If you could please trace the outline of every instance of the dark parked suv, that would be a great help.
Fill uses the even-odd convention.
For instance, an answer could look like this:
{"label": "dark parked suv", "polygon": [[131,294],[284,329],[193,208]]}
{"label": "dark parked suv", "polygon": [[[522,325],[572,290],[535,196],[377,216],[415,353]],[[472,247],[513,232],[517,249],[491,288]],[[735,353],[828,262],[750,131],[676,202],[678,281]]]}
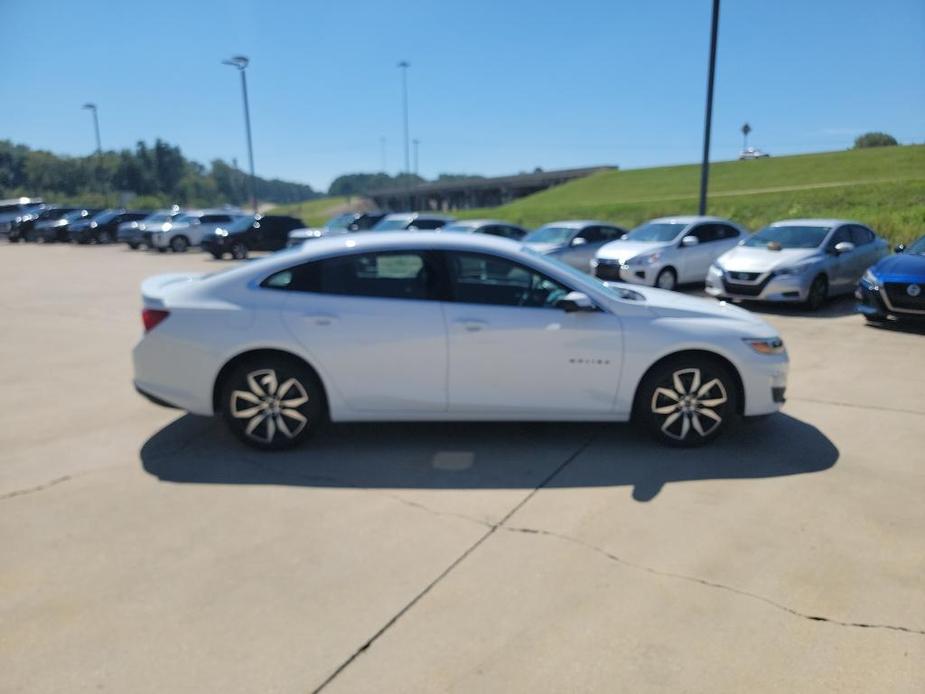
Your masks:
{"label": "dark parked suv", "polygon": [[59,219],[65,215],[76,210],[78,208],[70,207],[50,206],[46,207],[36,214],[23,217],[20,222],[14,225],[10,231],[10,242],[16,242],[21,241],[33,242],[37,240],[36,225],[51,220]]}
{"label": "dark parked suv", "polygon": [[71,241],[81,244],[96,243],[111,243],[117,239],[117,234],[119,223],[135,221],[145,218],[150,212],[136,211],[129,211],[122,209],[107,209],[91,217],[74,222],[69,225],[68,231]]}
{"label": "dark parked suv", "polygon": [[288,236],[290,231],[304,227],[302,220],[291,216],[263,215],[243,217],[217,229],[203,238],[201,244],[203,249],[213,255],[216,259],[221,259],[227,252],[233,259],[245,259],[250,251],[260,250],[267,251],[275,251],[286,247]]}

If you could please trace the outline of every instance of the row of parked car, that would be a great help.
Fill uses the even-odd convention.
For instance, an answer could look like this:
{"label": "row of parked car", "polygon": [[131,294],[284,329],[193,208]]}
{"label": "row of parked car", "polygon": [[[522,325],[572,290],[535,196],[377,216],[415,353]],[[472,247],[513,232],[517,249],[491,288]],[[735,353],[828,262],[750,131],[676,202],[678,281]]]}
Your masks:
{"label": "row of parked car", "polygon": [[163,252],[183,252],[197,245],[217,258],[246,259],[251,251],[275,251],[326,236],[361,231],[426,231],[484,234],[519,241],[534,252],[553,257],[605,281],[621,282],[670,290],[686,284],[705,284],[706,293],[719,299],[801,304],[815,311],[830,297],[855,292],[859,310],[869,321],[925,319],[925,240],[921,239],[892,257],[887,242],[866,225],[842,219],[801,219],[778,221],[753,234],[733,221],[713,216],[683,216],[654,219],[630,230],[599,220],[569,220],[549,223],[531,231],[510,222],[490,219],[458,220],[443,214],[420,212],[390,214],[377,211],[341,213],[316,229],[291,216],[246,214],[236,209],[183,210],[178,207],[152,212],[115,209],[97,210],[47,205],[37,200],[0,201],[0,232],[12,240],[90,243],[125,242],[132,250],[144,247]]}

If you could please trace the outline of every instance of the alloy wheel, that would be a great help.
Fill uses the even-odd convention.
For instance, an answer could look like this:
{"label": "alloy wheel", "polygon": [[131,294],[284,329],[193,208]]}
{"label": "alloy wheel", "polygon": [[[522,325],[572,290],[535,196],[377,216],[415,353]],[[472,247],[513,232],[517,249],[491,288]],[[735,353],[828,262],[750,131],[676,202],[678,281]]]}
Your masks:
{"label": "alloy wheel", "polygon": [[676,285],[676,278],[671,269],[663,269],[658,275],[656,279],[656,287],[661,289],[670,290],[674,290]]}
{"label": "alloy wheel", "polygon": [[302,383],[294,377],[280,383],[276,371],[272,369],[260,369],[247,373],[246,378],[247,389],[235,389],[230,394],[230,413],[233,418],[247,421],[242,431],[245,436],[261,444],[270,444],[280,437],[291,440],[296,438],[308,424],[308,418],[298,409],[309,401],[308,393]]}
{"label": "alloy wheel", "polygon": [[654,389],[650,405],[652,415],[657,418],[662,434],[677,441],[685,441],[694,434],[704,440],[723,424],[723,406],[729,401],[725,387],[719,378],[704,380],[701,368],[686,368],[673,371],[671,377]]}

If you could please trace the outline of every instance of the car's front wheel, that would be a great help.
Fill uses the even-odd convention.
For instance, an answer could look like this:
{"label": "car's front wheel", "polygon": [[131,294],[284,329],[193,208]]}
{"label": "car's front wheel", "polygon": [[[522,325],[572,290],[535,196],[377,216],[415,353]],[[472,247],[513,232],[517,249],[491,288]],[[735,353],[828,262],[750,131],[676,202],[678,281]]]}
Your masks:
{"label": "car's front wheel", "polygon": [[635,406],[635,414],[658,440],[668,445],[688,447],[701,445],[717,437],[728,425],[737,412],[737,391],[734,379],[728,368],[718,361],[710,358],[693,355],[668,360],[657,366],[646,375],[638,391]]}
{"label": "car's front wheel", "polygon": [[810,287],[806,303],[806,308],[811,311],[815,311],[821,308],[825,302],[828,296],[828,279],[823,275],[819,275],[813,281]]}
{"label": "car's front wheel", "polygon": [[322,423],[325,409],[323,389],[314,374],[296,359],[272,355],[252,359],[236,366],[224,381],[221,390],[222,414],[228,426],[236,436],[249,445],[264,450],[283,450],[297,445],[313,433]]}
{"label": "car's front wheel", "polygon": [[177,236],[172,238],[169,244],[172,251],[179,253],[186,252],[188,249],[190,244],[187,238],[183,236]]}
{"label": "car's front wheel", "polygon": [[236,260],[242,260],[248,258],[248,249],[246,245],[242,242],[236,242],[231,245],[230,251],[232,258]]}
{"label": "car's front wheel", "polygon": [[655,286],[658,288],[668,290],[674,290],[677,285],[677,276],[675,272],[672,268],[663,268],[658,274],[655,281]]}

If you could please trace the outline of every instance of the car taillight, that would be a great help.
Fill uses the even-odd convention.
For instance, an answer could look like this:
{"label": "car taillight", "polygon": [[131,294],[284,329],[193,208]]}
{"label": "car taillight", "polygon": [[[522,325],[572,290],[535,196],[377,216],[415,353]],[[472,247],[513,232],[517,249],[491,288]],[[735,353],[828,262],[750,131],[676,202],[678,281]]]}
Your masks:
{"label": "car taillight", "polygon": [[169,311],[163,310],[145,308],[142,312],[142,321],[144,326],[145,332],[149,332],[169,316]]}

